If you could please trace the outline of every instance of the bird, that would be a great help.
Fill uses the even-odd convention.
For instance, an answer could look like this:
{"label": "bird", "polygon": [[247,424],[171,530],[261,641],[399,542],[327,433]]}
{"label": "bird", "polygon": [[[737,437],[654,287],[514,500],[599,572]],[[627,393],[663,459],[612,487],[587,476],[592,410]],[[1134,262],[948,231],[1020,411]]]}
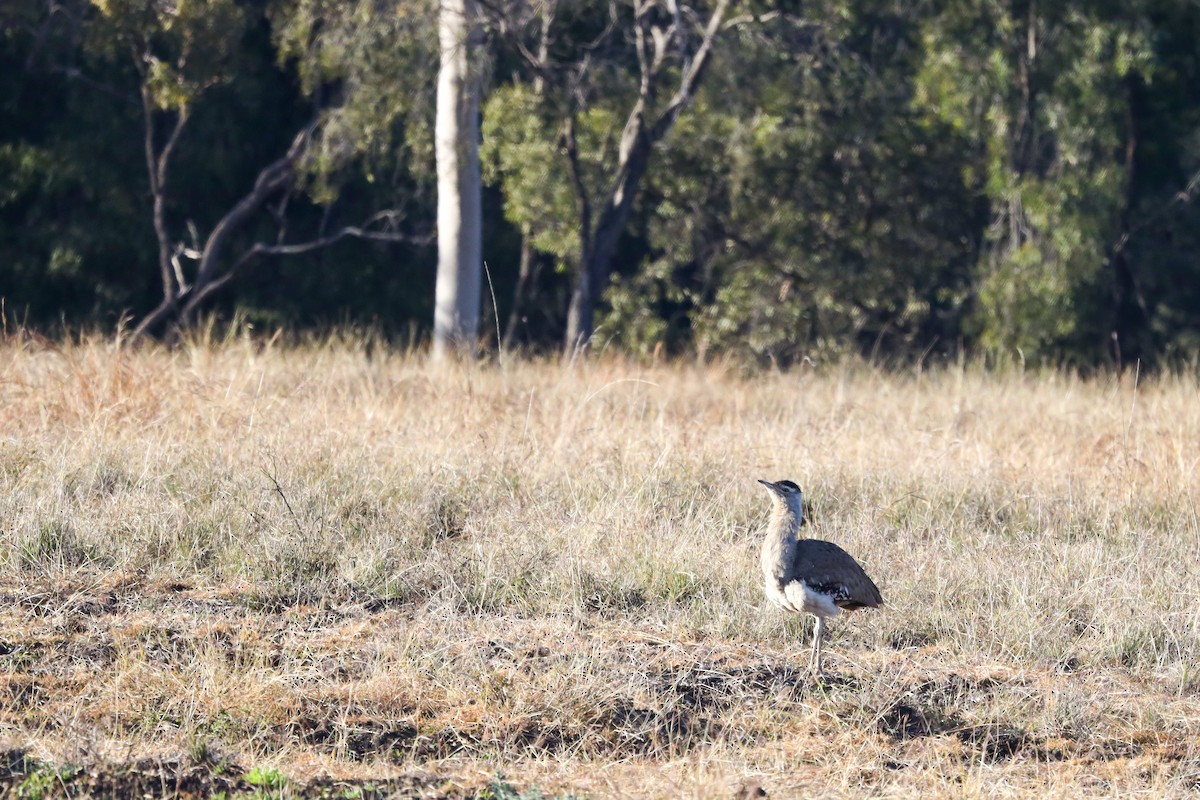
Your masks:
{"label": "bird", "polygon": [[833,542],[813,539],[798,539],[797,534],[803,522],[803,495],[799,486],[790,480],[770,481],[758,479],[772,494],[774,506],[762,545],[761,560],[766,595],[770,602],[789,612],[812,614],[816,620],[809,671],[821,676],[821,641],[827,619],[846,611],[880,607],[884,602],[877,586],[853,557]]}

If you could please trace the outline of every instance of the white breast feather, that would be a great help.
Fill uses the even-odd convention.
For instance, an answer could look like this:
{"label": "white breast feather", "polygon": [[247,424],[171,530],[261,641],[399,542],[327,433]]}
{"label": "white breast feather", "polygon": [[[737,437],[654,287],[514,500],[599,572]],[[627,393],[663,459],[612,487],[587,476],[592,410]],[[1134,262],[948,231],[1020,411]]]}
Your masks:
{"label": "white breast feather", "polygon": [[794,580],[783,587],[783,591],[789,602],[797,610],[823,617],[835,617],[842,611],[834,602],[831,596],[813,591],[802,580]]}

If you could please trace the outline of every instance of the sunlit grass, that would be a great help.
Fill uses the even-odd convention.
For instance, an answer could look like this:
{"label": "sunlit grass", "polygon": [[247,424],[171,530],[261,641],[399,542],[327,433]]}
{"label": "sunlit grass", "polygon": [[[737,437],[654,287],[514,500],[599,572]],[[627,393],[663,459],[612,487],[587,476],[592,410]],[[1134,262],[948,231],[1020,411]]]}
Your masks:
{"label": "sunlit grass", "polygon": [[[1082,379],[1065,373],[989,373],[971,366],[895,375],[853,365],[746,376],[720,366],[644,366],[616,361],[430,367],[420,358],[351,338],[293,347],[236,338],[175,349],[124,351],[103,341],[55,345],[14,337],[0,346],[0,589],[6,598],[0,646],[0,738],[52,764],[121,764],[145,755],[279,771],[299,786],[316,776],[382,779],[432,770],[463,794],[495,782],[496,768],[516,784],[584,794],[724,797],[750,779],[782,797],[805,792],[861,796],[861,785],[899,795],[1181,793],[1199,782],[1200,540],[1200,381],[1194,375]],[[755,559],[767,505],[758,477],[796,479],[814,505],[809,535],[835,540],[858,557],[884,590],[886,610],[834,621],[825,686],[803,674],[808,620],[782,618],[762,602]]]}

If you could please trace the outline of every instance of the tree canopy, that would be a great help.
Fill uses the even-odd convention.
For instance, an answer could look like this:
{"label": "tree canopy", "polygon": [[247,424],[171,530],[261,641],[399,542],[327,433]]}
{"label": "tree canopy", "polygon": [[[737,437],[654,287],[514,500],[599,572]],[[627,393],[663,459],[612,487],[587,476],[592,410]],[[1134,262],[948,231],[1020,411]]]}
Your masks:
{"label": "tree canopy", "polygon": [[[485,335],[533,349],[554,349],[575,336],[634,352],[725,354],[751,362],[782,364],[854,353],[904,360],[965,351],[1054,363],[1090,365],[1195,361],[1200,335],[1200,6],[1178,0],[1084,3],[1077,0],[777,2],[754,0],[480,0],[481,122]],[[437,193],[433,135],[438,53],[438,5],[432,0],[64,0],[5,4],[0,12],[0,294],[8,319],[40,329],[133,323],[158,336],[205,313],[298,329],[367,324],[395,337],[427,336],[433,319]]]}

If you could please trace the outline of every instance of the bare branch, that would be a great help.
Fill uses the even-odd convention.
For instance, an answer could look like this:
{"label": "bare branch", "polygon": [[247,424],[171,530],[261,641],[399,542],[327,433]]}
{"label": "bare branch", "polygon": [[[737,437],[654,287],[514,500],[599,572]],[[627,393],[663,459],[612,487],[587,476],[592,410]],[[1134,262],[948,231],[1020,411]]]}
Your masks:
{"label": "bare branch", "polygon": [[200,304],[228,284],[247,263],[260,256],[281,256],[300,255],[330,246],[346,238],[356,238],[379,242],[409,244],[419,246],[428,246],[436,239],[434,234],[408,234],[392,231],[370,230],[366,227],[382,219],[392,220],[398,212],[386,210],[373,215],[361,226],[346,226],[331,234],[308,241],[288,244],[270,244],[259,241],[246,250],[224,274],[209,281],[190,298],[183,311],[185,317],[190,316]]}
{"label": "bare branch", "polygon": [[[293,167],[301,156],[318,123],[316,117],[297,134],[286,154],[260,171],[252,190],[224,215],[207,238],[200,257],[200,266],[191,287],[190,298],[183,310],[185,318],[215,289],[212,285],[218,278],[217,271],[220,256],[229,235],[243,224],[278,190],[288,185],[293,178]],[[131,335],[131,341],[139,341],[160,325],[177,309],[180,298],[175,286],[169,242],[160,237],[160,248],[166,243],[165,254],[162,259],[164,298],[156,308],[140,322]],[[153,125],[147,123],[147,156],[149,160],[153,154]],[[157,186],[158,176],[155,160],[151,160],[151,182]]]}
{"label": "bare branch", "polygon": [[[647,120],[658,77],[657,72],[673,37],[678,34],[673,25],[659,28],[655,58],[647,65],[643,50],[639,50],[639,65],[642,69],[640,91],[628,115],[621,136],[615,173],[599,207],[594,226],[590,225],[591,213],[581,221],[581,244],[584,248],[568,314],[566,345],[569,350],[586,345],[593,332],[593,311],[596,298],[611,274],[612,260],[639,184],[646,171],[653,148],[671,129],[681,111],[690,100],[709,62],[714,40],[720,31],[731,0],[719,0],[710,16],[701,44],[681,75],[674,96],[651,125]],[[644,48],[642,24],[652,5],[648,3],[635,5],[637,41],[639,48]],[[572,155],[568,136],[568,158]]]}
{"label": "bare branch", "polygon": [[[199,291],[215,278],[221,250],[228,235],[247,220],[274,193],[290,184],[294,177],[294,166],[302,155],[316,128],[319,120],[313,119],[305,128],[298,132],[286,154],[260,171],[252,190],[235,205],[217,224],[209,236],[204,249],[199,270],[194,283]],[[193,308],[197,301],[194,297],[188,305]]]}
{"label": "bare branch", "polygon": [[[496,26],[502,38],[514,47],[521,59],[533,73],[535,78],[544,80],[557,71],[575,71],[576,63],[558,63],[550,61],[549,54],[550,29],[557,9],[557,0],[548,0],[543,7],[537,54],[531,51],[513,22],[511,9],[494,0],[476,0],[478,6]],[[590,54],[606,45],[617,29],[620,19],[616,2],[609,1],[609,18],[604,28],[592,40],[575,45],[582,53]]]}
{"label": "bare branch", "polygon": [[639,96],[644,97],[651,91],[650,68],[646,42],[646,31],[643,20],[650,3],[639,3],[635,8],[634,32],[635,36],[634,42],[639,68]]}
{"label": "bare branch", "polygon": [[1114,256],[1122,252],[1128,245],[1131,238],[1157,222],[1173,210],[1176,205],[1190,203],[1200,191],[1200,171],[1196,171],[1190,178],[1184,187],[1138,224],[1123,233],[1114,246],[1112,252]]}
{"label": "bare branch", "polygon": [[[550,32],[556,12],[557,0],[547,0],[541,15],[541,29],[538,44],[537,60],[540,65],[548,64],[549,54]],[[535,75],[534,90],[539,97],[544,94],[544,70]]]}
{"label": "bare branch", "polygon": [[667,5],[672,14],[673,20],[672,27],[677,33],[679,45],[679,50],[682,61],[682,67],[685,72],[690,69],[690,65],[689,40],[687,28],[683,21],[679,5],[677,0],[667,0]]}
{"label": "bare branch", "polygon": [[297,532],[302,536],[304,532],[298,517],[286,495],[283,488],[274,474],[263,467],[263,471],[273,485],[274,490],[281,499],[291,518]]}
{"label": "bare branch", "polygon": [[183,271],[180,257],[184,256],[197,261],[202,255],[200,251],[193,248],[189,248],[181,243],[177,243],[172,254],[171,261],[174,270],[174,274],[180,296],[186,294],[190,289]]}
{"label": "bare branch", "polygon": [[234,269],[238,268],[259,255],[298,255],[327,247],[347,238],[357,238],[365,240],[390,243],[401,243],[422,246],[430,245],[436,239],[433,234],[418,235],[384,231],[374,231],[356,226],[346,226],[332,234],[304,242],[285,244],[268,244],[261,242],[255,244],[244,253],[236,263]]}
{"label": "bare branch", "polygon": [[672,126],[680,110],[688,103],[708,64],[714,40],[721,29],[722,22],[729,5],[729,0],[720,0],[711,15],[702,40],[689,66],[681,77],[679,86],[674,96],[655,124],[651,132],[651,141],[658,141]]}
{"label": "bare branch", "polygon": [[184,105],[177,111],[175,123],[167,140],[159,154],[157,166],[158,174],[158,184],[160,188],[164,188],[166,184],[166,175],[170,159],[173,152],[190,116],[190,106]]}
{"label": "bare branch", "polygon": [[185,105],[177,112],[173,128],[161,150],[157,149],[155,130],[155,117],[157,109],[147,84],[143,81],[141,93],[144,133],[144,151],[153,203],[153,224],[159,248],[159,263],[164,301],[169,303],[174,301],[183,283],[176,284],[172,264],[172,247],[165,216],[167,173],[173,151],[189,119],[189,108]]}

